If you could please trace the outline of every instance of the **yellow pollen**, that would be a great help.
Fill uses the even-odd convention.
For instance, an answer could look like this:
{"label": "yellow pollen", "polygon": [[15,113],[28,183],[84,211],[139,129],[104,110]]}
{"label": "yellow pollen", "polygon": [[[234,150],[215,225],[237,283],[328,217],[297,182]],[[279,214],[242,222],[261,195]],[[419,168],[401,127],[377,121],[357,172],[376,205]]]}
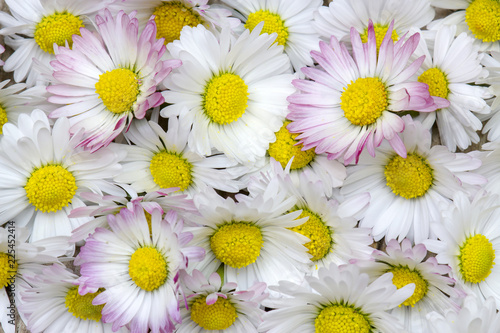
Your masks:
{"label": "yellow pollen", "polygon": [[[378,54],[379,49],[386,34],[389,26],[387,25],[383,25],[376,23],[378,24],[374,24],[374,29],[376,40],[376,44],[377,52]],[[368,39],[368,28],[365,28],[364,33],[360,35],[361,39],[363,43],[367,43]],[[396,30],[393,29],[391,35],[393,42],[397,42],[399,38],[398,34],[397,34]]]}
{"label": "yellow pollen", "polygon": [[333,245],[332,232],[329,227],[325,224],[319,216],[315,214],[307,208],[302,208],[302,213],[297,219],[308,217],[308,221],[301,225],[289,229],[310,238],[310,242],[303,245],[308,249],[308,253],[312,255],[311,261],[316,261],[324,258],[331,250]]}
{"label": "yellow pollen", "polygon": [[485,280],[490,274],[494,265],[495,253],[492,243],[482,234],[476,234],[475,236],[467,238],[460,248],[459,263],[460,272],[464,280],[464,281],[472,283],[479,283]]}
{"label": "yellow pollen", "polygon": [[446,76],[440,69],[436,68],[430,68],[424,72],[418,77],[418,81],[425,83],[429,86],[429,92],[431,96],[435,96],[445,98],[449,95],[448,82]]}
{"label": "yellow pollen", "polygon": [[56,212],[67,206],[71,201],[75,194],[77,189],[75,177],[70,172],[60,165],[47,165],[34,170],[28,180],[24,188],[29,201],[36,209],[45,213],[48,212]]}
{"label": "yellow pollen", "polygon": [[84,26],[83,21],[78,17],[65,11],[61,13],[55,13],[51,15],[43,17],[41,21],[35,26],[34,38],[36,42],[43,51],[54,55],[53,45],[54,43],[60,46],[65,46],[66,40],[71,48],[73,43],[72,38],[73,35],[80,35],[79,29]]}
{"label": "yellow pollen", "polygon": [[280,45],[285,45],[287,41],[288,37],[288,30],[284,22],[278,14],[271,13],[267,10],[259,10],[259,11],[252,13],[248,15],[247,21],[244,26],[247,30],[248,28],[251,32],[260,22],[264,21],[264,25],[262,29],[261,33],[269,33],[267,34],[277,33],[278,35],[276,42]]}
{"label": "yellow pollen", "polygon": [[393,272],[393,277],[392,281],[395,286],[399,289],[411,283],[415,283],[415,288],[414,292],[411,297],[405,300],[400,306],[409,306],[413,307],[418,302],[425,296],[428,290],[428,283],[421,275],[417,270],[412,270],[407,266],[392,267],[388,272]]}
{"label": "yellow pollen", "polygon": [[1,104],[0,106],[0,135],[4,134],[3,133],[3,125],[5,125],[8,121],[7,113],[5,109]]}
{"label": "yellow pollen", "polygon": [[298,133],[294,134],[290,133],[286,127],[292,121],[285,121],[279,131],[275,133],[276,137],[276,141],[269,144],[268,154],[281,164],[284,169],[291,158],[294,157],[293,161],[291,165],[291,170],[301,169],[308,165],[313,160],[316,155],[313,148],[305,151],[302,150],[303,146],[302,144],[295,145],[299,142],[295,139]]}
{"label": "yellow pollen", "polygon": [[179,39],[182,28],[185,26],[195,27],[200,24],[203,24],[203,21],[199,14],[190,8],[187,7],[179,1],[173,1],[169,2],[166,2],[155,8],[153,15],[155,15],[155,21],[157,28],[157,34],[156,38],[165,38],[165,45],[175,40]]}
{"label": "yellow pollen", "polygon": [[233,222],[226,223],[219,227],[215,233],[210,237],[210,246],[215,255],[221,262],[234,268],[242,268],[254,263],[259,256],[263,243],[262,233],[258,227],[248,222]]}
{"label": "yellow pollen", "polygon": [[398,155],[394,156],[385,167],[384,174],[387,182],[386,185],[390,187],[394,194],[399,195],[407,199],[417,198],[424,195],[431,186],[433,181],[433,171],[426,159],[414,153],[408,153],[406,159]]}
{"label": "yellow pollen", "polygon": [[201,327],[207,330],[224,330],[230,327],[235,321],[237,317],[236,308],[232,305],[230,301],[221,297],[218,297],[216,302],[211,305],[206,305],[206,296],[204,296],[196,299],[191,307],[191,319]]}
{"label": "yellow pollen", "polygon": [[160,151],[153,156],[150,163],[150,171],[155,183],[162,188],[179,187],[181,192],[185,190],[192,184],[192,165],[184,158],[177,154],[164,151]]}
{"label": "yellow pollen", "polygon": [[373,332],[370,322],[367,317],[358,309],[351,306],[339,304],[331,304],[321,310],[321,311],[315,320],[315,333],[369,333]]}
{"label": "yellow pollen", "polygon": [[93,320],[99,322],[102,316],[101,312],[105,304],[99,305],[93,305],[92,302],[95,297],[104,291],[101,287],[97,292],[93,293],[89,293],[81,296],[78,292],[78,286],[73,286],[75,287],[70,288],[65,298],[65,306],[72,315],[78,318],[85,320]]}
{"label": "yellow pollen", "polygon": [[465,11],[465,21],[473,35],[484,42],[495,42],[500,40],[500,2],[497,0],[473,0]]}
{"label": "yellow pollen", "polygon": [[14,282],[18,267],[18,263],[14,259],[12,255],[6,253],[0,252],[0,286],[5,287]]}
{"label": "yellow pollen", "polygon": [[106,72],[100,75],[98,82],[95,85],[96,92],[103,103],[110,112],[117,114],[132,111],[134,103],[135,103],[139,94],[139,80],[136,74],[131,70],[122,68],[118,68],[111,71]]}
{"label": "yellow pollen", "polygon": [[367,78],[358,78],[354,83],[353,81],[345,88],[341,96],[341,108],[344,112],[344,115],[352,124],[360,126],[369,125],[374,123],[381,116],[383,111],[388,107],[388,100],[386,88],[379,78],[369,77]]}
{"label": "yellow pollen", "polygon": [[168,273],[167,261],[164,257],[156,248],[147,246],[139,248],[133,253],[129,262],[129,274],[131,278],[137,286],[144,290],[149,291],[155,290],[163,285],[167,279]]}
{"label": "yellow pollen", "polygon": [[226,73],[218,76],[214,76],[207,84],[203,96],[203,108],[208,118],[212,121],[218,124],[223,125],[229,124],[239,119],[244,113],[247,107],[248,97],[248,88],[244,81],[237,75],[230,73]]}

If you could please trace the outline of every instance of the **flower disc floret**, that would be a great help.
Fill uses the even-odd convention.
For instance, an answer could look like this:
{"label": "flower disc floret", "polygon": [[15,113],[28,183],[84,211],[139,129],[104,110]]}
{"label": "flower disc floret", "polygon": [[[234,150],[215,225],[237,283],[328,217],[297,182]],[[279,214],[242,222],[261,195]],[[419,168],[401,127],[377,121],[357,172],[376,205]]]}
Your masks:
{"label": "flower disc floret", "polygon": [[77,188],[75,177],[66,169],[60,165],[46,165],[34,170],[28,179],[24,188],[29,202],[38,210],[45,212],[55,212],[60,210],[65,207],[70,203],[76,192]]}
{"label": "flower disc floret", "polygon": [[418,78],[418,81],[425,83],[429,86],[429,92],[431,96],[435,96],[444,98],[448,98],[447,97],[449,93],[448,85],[448,81],[445,74],[440,69],[436,68],[430,68],[422,73]]}
{"label": "flower disc floret", "polygon": [[324,307],[315,320],[315,333],[371,333],[372,331],[370,322],[367,317],[360,310],[348,305],[338,304],[334,304]]}
{"label": "flower disc floret", "polygon": [[154,247],[145,246],[139,248],[133,253],[129,262],[129,275],[136,285],[142,289],[148,291],[152,291],[158,288],[164,284],[168,276],[168,265],[166,260],[162,254]]}
{"label": "flower disc floret", "polygon": [[96,92],[103,103],[110,112],[117,114],[132,111],[133,106],[136,101],[140,91],[139,88],[139,80],[137,75],[129,69],[122,68],[118,68],[111,71],[108,71],[100,75],[98,81],[95,85]]}
{"label": "flower disc floret", "polygon": [[405,300],[400,306],[409,306],[413,307],[418,302],[427,294],[428,290],[428,283],[422,276],[419,271],[413,270],[406,266],[400,266],[391,268],[388,272],[393,272],[393,277],[392,281],[395,286],[399,289],[411,283],[415,283],[415,288],[414,292],[411,297]]}
{"label": "flower disc floret", "polygon": [[153,156],[150,163],[150,171],[155,183],[162,188],[179,187],[181,191],[186,190],[192,183],[192,165],[183,157],[167,151],[160,151]]}
{"label": "flower disc floret", "polygon": [[262,29],[261,33],[269,33],[267,34],[277,33],[278,35],[276,40],[279,45],[285,45],[287,41],[288,37],[288,30],[284,22],[278,14],[272,13],[268,10],[260,10],[249,14],[246,22],[244,26],[247,30],[248,28],[251,32],[260,22],[264,21],[264,25]]}
{"label": "flower disc floret", "polygon": [[341,96],[341,101],[340,105],[342,110],[344,111],[344,115],[352,124],[360,126],[369,125],[374,123],[381,116],[383,111],[387,109],[388,101],[387,91],[385,86],[379,78],[371,77],[359,78],[354,82],[352,80],[344,90]]}
{"label": "flower disc floret", "polygon": [[0,135],[4,134],[3,133],[3,125],[5,125],[8,121],[7,113],[5,109],[1,104],[0,106]]}
{"label": "flower disc floret", "polygon": [[235,308],[228,299],[218,297],[216,303],[209,305],[206,302],[206,296],[203,296],[196,299],[191,306],[191,319],[201,327],[207,330],[224,330],[232,326],[238,316]]}
{"label": "flower disc floret", "polygon": [[396,155],[391,159],[385,167],[384,174],[386,178],[387,184],[395,194],[408,199],[416,198],[424,195],[431,186],[433,182],[433,171],[426,159],[414,153],[409,153],[406,158]]}
{"label": "flower disc floret", "polygon": [[165,38],[165,45],[175,40],[179,39],[182,28],[185,26],[195,27],[200,24],[203,24],[203,21],[199,14],[178,1],[172,1],[170,2],[165,2],[161,5],[155,8],[153,13],[155,22],[157,27],[157,38]]}
{"label": "flower disc floret", "polygon": [[226,223],[219,227],[210,239],[210,245],[212,250],[215,255],[221,262],[234,268],[240,268],[245,267],[255,262],[260,255],[261,248],[263,247],[263,237],[260,228],[248,222],[233,222]]}
{"label": "flower disc floret", "polygon": [[[378,52],[380,47],[389,27],[388,25],[382,25],[377,23],[375,24],[374,25],[374,30],[376,39],[376,43],[377,51]],[[368,39],[368,28],[365,28],[364,33],[360,35],[361,39],[363,43],[367,43]],[[393,42],[397,42],[399,38],[398,33],[394,30],[392,30],[391,37],[393,41]]]}
{"label": "flower disc floret", "polygon": [[81,319],[86,320],[93,320],[99,322],[102,316],[101,312],[105,304],[99,305],[93,305],[92,302],[95,297],[104,291],[104,289],[100,289],[94,293],[88,293],[84,295],[80,295],[78,292],[78,285],[69,289],[65,298],[65,305],[69,312],[74,316]]}
{"label": "flower disc floret", "polygon": [[465,11],[465,21],[473,35],[484,42],[495,42],[500,40],[500,2],[497,0],[473,0]]}
{"label": "flower disc floret", "polygon": [[69,46],[72,47],[72,35],[80,35],[80,28],[84,26],[83,21],[78,17],[68,12],[65,11],[60,13],[55,13],[51,15],[43,17],[41,21],[36,25],[34,33],[34,38],[36,42],[43,51],[54,55],[53,45],[54,43],[60,46],[64,46],[67,40]]}
{"label": "flower disc floret", "polygon": [[15,261],[13,256],[6,253],[0,252],[0,286],[5,287],[13,282],[17,272],[18,266],[17,260]]}
{"label": "flower disc floret", "polygon": [[492,243],[482,234],[476,234],[465,241],[460,248],[459,263],[460,272],[464,280],[471,283],[479,283],[485,280],[490,274],[494,265],[495,253]]}

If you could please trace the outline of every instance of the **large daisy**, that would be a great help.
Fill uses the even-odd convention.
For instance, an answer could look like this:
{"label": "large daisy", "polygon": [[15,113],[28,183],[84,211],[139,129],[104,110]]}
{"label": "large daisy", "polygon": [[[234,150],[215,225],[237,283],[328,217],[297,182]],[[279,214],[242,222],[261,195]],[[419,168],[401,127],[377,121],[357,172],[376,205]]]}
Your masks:
{"label": "large daisy", "polygon": [[295,91],[291,84],[292,76],[288,57],[282,52],[284,47],[274,44],[276,35],[260,34],[263,22],[251,32],[247,30],[236,39],[232,38],[228,29],[224,29],[219,39],[202,25],[193,28],[185,27],[179,40],[167,45],[171,55],[183,61],[183,66],[168,76],[164,83],[169,90],[163,92],[166,102],[172,104],[161,110],[162,117],[170,117],[179,115],[187,108],[187,118],[192,127],[188,137],[188,146],[199,154],[209,156],[214,148],[224,153],[229,157],[244,163],[252,163],[264,157],[270,143],[275,140],[274,132],[279,130],[287,112],[287,96]]}
{"label": "large daisy", "polygon": [[291,103],[288,118],[293,121],[287,128],[292,132],[301,134],[297,137],[304,146],[304,150],[314,147],[317,154],[328,153],[330,158],[343,157],[345,164],[357,159],[365,147],[373,157],[383,138],[387,140],[399,155],[406,158],[406,150],[398,134],[404,130],[404,121],[395,113],[403,110],[434,111],[437,107],[430,95],[426,84],[408,80],[417,71],[424,59],[420,57],[409,65],[407,63],[418,44],[419,35],[415,34],[394,44],[390,36],[392,29],[392,22],[377,55],[374,25],[370,20],[368,28],[368,42],[363,45],[359,35],[353,27],[351,31],[351,39],[353,50],[353,57],[349,53],[345,45],[338,42],[337,38],[332,36],[330,45],[320,41],[320,52],[311,52],[320,68],[304,68],[303,72],[312,80],[293,80],[294,85],[301,91],[287,98]]}
{"label": "large daisy", "polygon": [[128,129],[133,118],[143,119],[148,109],[160,105],[163,101],[162,93],[156,92],[157,85],[169,74],[172,68],[178,67],[181,63],[177,60],[160,60],[166,49],[162,40],[156,39],[156,27],[152,18],[139,36],[138,31],[138,22],[133,13],[128,15],[121,11],[114,18],[107,9],[102,16],[96,16],[99,37],[84,28],[80,29],[81,36],[74,36],[72,49],[60,47],[55,61],[50,62],[53,68],[52,83],[47,89],[53,96],[49,97],[50,102],[63,105],[50,113],[50,118],[69,117],[72,134],[85,128],[84,137],[80,144],[93,151],[107,145],[124,130]]}

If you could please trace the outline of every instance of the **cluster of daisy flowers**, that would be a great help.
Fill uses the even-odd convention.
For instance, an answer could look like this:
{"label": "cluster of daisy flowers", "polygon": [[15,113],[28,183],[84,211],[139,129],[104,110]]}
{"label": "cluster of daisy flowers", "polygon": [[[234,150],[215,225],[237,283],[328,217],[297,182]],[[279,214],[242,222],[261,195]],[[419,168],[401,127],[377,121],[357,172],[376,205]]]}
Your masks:
{"label": "cluster of daisy flowers", "polygon": [[0,325],[8,333],[24,322],[29,332],[234,332],[388,333],[395,332],[500,332],[500,269],[495,263],[500,247],[500,6],[499,0],[336,0],[327,4],[320,0],[5,0],[5,11],[0,12],[0,69],[13,79],[0,81]]}

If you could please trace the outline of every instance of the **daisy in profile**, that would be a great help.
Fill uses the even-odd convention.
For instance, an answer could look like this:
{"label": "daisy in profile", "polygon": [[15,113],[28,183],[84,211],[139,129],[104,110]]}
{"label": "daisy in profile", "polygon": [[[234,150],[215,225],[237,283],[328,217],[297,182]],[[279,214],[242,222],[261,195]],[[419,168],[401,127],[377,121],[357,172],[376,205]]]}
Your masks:
{"label": "daisy in profile", "polygon": [[456,26],[444,26],[435,32],[432,39],[433,48],[432,55],[426,40],[422,38],[419,46],[415,52],[415,57],[425,55],[425,59],[420,68],[415,75],[418,81],[429,85],[429,91],[431,96],[448,100],[450,105],[429,113],[420,113],[417,119],[430,129],[436,121],[441,142],[451,151],[455,151],[457,147],[463,150],[480,140],[477,133],[482,127],[482,122],[477,116],[484,117],[490,113],[490,107],[484,100],[492,97],[487,87],[471,85],[487,75],[481,64],[483,54],[479,52],[479,47],[473,44],[473,39],[463,32],[455,38]]}
{"label": "daisy in profile", "polygon": [[222,0],[225,4],[233,8],[237,11],[236,16],[242,16],[242,22],[245,28],[251,31],[261,22],[265,23],[260,33],[277,33],[276,43],[284,46],[284,50],[289,57],[295,71],[299,71],[304,66],[312,66],[313,62],[310,55],[310,50],[318,50],[318,44],[319,36],[313,28],[313,13],[319,9],[323,3],[321,0],[266,0],[262,1],[256,0],[244,0],[240,1]]}
{"label": "daisy in profile", "polygon": [[265,313],[263,322],[259,327],[259,332],[277,333],[286,332],[294,333],[333,332],[345,333],[350,332],[368,333],[373,332],[396,333],[403,331],[403,327],[397,318],[386,312],[400,304],[413,293],[414,287],[413,283],[398,290],[391,282],[393,277],[392,273],[385,274],[370,283],[368,274],[362,273],[356,265],[352,264],[338,266],[332,262],[328,268],[320,268],[318,277],[306,276],[306,283],[308,288],[283,280],[278,287],[270,287],[288,296],[270,303],[277,309]]}
{"label": "daisy in profile", "polygon": [[495,98],[491,104],[491,113],[485,116],[490,118],[488,119],[481,118],[482,121],[487,120],[483,128],[482,133],[487,135],[488,141],[500,141],[500,86],[498,83],[500,80],[500,52],[492,51],[488,53],[483,53],[483,57],[481,63],[488,72],[488,77],[480,79],[477,83],[489,85],[489,92],[494,95]]}
{"label": "daisy in profile", "polygon": [[232,38],[228,29],[223,30],[219,40],[214,34],[201,25],[194,28],[185,27],[179,40],[167,45],[171,55],[182,60],[184,64],[168,76],[164,83],[168,90],[162,92],[166,102],[171,104],[161,110],[161,117],[179,116],[187,107],[187,121],[192,127],[188,137],[188,146],[200,155],[211,156],[213,148],[242,163],[254,163],[264,157],[270,143],[275,140],[275,132],[279,130],[288,111],[286,97],[295,91],[290,82],[293,78],[288,57],[283,52],[283,47],[274,43],[277,35],[260,34],[263,22],[251,32],[246,30],[236,39]]}
{"label": "daisy in profile", "polygon": [[259,307],[261,303],[268,295],[265,291],[266,287],[265,283],[258,282],[246,290],[237,290],[237,284],[233,282],[223,284],[221,278],[218,273],[212,273],[208,279],[198,270],[193,270],[192,275],[188,275],[184,270],[181,274],[181,281],[184,286],[183,291],[187,297],[187,307],[181,307],[182,322],[176,329],[176,333],[200,333],[208,331],[215,333],[252,333],[256,332],[258,326],[262,321],[263,310]]}
{"label": "daisy in profile", "polygon": [[95,14],[113,0],[91,0],[87,1],[71,0],[54,1],[32,0],[17,1],[13,0],[5,0],[12,16],[3,11],[0,14],[0,34],[5,36],[5,43],[16,51],[6,60],[3,70],[9,72],[14,72],[14,81],[19,82],[26,80],[27,86],[34,86],[37,82],[44,80],[33,66],[33,57],[48,67],[50,61],[54,59],[54,44],[61,46],[67,45],[71,48],[73,41],[71,36],[80,34],[80,27],[94,28],[89,18],[93,18]]}
{"label": "daisy in profile", "polygon": [[129,127],[133,118],[143,119],[148,109],[158,106],[163,102],[162,94],[156,91],[157,85],[169,74],[171,70],[181,64],[178,60],[160,60],[166,49],[162,40],[156,39],[156,25],[151,19],[139,36],[138,31],[138,22],[133,13],[128,15],[121,11],[114,18],[109,11],[105,10],[103,16],[96,16],[99,37],[84,28],[80,29],[81,36],[73,36],[73,48],[60,47],[55,61],[50,62],[53,69],[52,85],[46,88],[50,93],[49,102],[62,105],[50,113],[50,118],[69,117],[72,134],[84,129],[84,137],[79,144],[92,151],[108,145],[114,138]]}
{"label": "daisy in profile", "polygon": [[113,323],[112,328],[116,330],[127,325],[132,332],[148,332],[173,331],[175,322],[180,323],[181,320],[177,298],[177,292],[179,285],[179,271],[186,268],[188,261],[199,260],[205,255],[201,248],[185,246],[191,240],[192,235],[183,231],[182,220],[177,219],[177,214],[173,211],[168,212],[164,220],[159,209],[153,210],[149,224],[143,209],[138,203],[130,209],[123,209],[116,215],[108,215],[109,230],[100,228],[87,239],[86,243],[81,249],[75,263],[81,266],[81,283],[84,288],[104,288],[105,290],[93,299],[92,305],[101,305],[102,322]]}
{"label": "daisy in profile", "polygon": [[83,192],[91,192],[115,194],[122,194],[121,190],[108,181],[121,168],[119,161],[125,156],[107,149],[92,154],[80,148],[73,148],[81,137],[80,133],[74,136],[69,135],[69,121],[65,118],[60,118],[51,127],[45,112],[36,109],[31,115],[21,114],[18,120],[19,126],[8,123],[3,126],[3,135],[0,154],[0,196],[0,221],[15,221],[17,227],[28,227],[31,231],[30,242],[48,237],[64,235],[69,236],[72,230],[91,218],[69,218],[68,215],[73,208],[85,206],[84,200],[79,196]]}
{"label": "daisy in profile", "polygon": [[463,288],[466,292],[474,294],[482,301],[491,296],[495,299],[497,309],[500,309],[500,293],[497,287],[500,276],[500,266],[495,264],[496,256],[500,254],[500,231],[497,224],[500,217],[499,197],[495,194],[490,194],[480,190],[471,200],[462,192],[456,193],[453,197],[453,204],[447,209],[442,212],[443,217],[441,223],[435,223],[432,227],[439,240],[426,240],[424,243],[430,251],[434,252],[439,263],[448,264],[451,268],[450,277],[455,279],[459,287]]}
{"label": "daisy in profile", "polygon": [[129,131],[124,135],[135,145],[122,145],[121,148],[127,151],[127,156],[124,160],[122,172],[114,177],[115,181],[131,184],[132,188],[139,193],[175,187],[179,188],[178,193],[184,193],[191,196],[207,185],[222,191],[236,193],[242,188],[242,183],[237,180],[247,169],[240,166],[233,160],[229,160],[224,154],[216,154],[209,156],[203,156],[198,154],[187,145],[189,128],[182,123],[184,118],[171,117],[168,122],[168,129],[166,133],[157,122],[142,120],[134,122]]}
{"label": "daisy in profile", "polygon": [[405,110],[412,110],[428,112],[436,110],[437,106],[431,98],[426,84],[408,80],[417,71],[424,59],[420,57],[409,65],[406,65],[418,44],[419,34],[414,34],[406,40],[402,39],[394,44],[390,36],[392,29],[392,22],[382,44],[377,57],[374,24],[370,21],[368,28],[368,44],[362,44],[361,38],[354,28],[351,29],[351,37],[353,56],[349,54],[345,45],[338,42],[337,38],[332,36],[330,45],[320,41],[320,52],[312,51],[312,56],[319,65],[318,68],[307,67],[302,70],[310,80],[294,80],[293,84],[301,91],[288,97],[290,113],[286,116],[293,122],[286,127],[293,133],[301,133],[297,138],[304,145],[303,149],[307,150],[314,147],[317,154],[328,153],[329,158],[343,158],[345,164],[358,160],[359,154],[366,148],[371,155],[375,156],[375,150],[385,138],[400,156],[406,157],[406,150],[398,134],[404,130],[404,122],[396,113]]}
{"label": "daisy in profile", "polygon": [[440,205],[448,205],[455,192],[465,192],[469,190],[466,186],[485,184],[486,180],[483,176],[468,171],[477,169],[481,164],[480,160],[468,154],[450,152],[445,146],[436,145],[431,148],[431,134],[420,122],[414,121],[407,115],[403,117],[405,124],[405,131],[401,134],[401,139],[406,148],[407,154],[406,158],[401,157],[387,144],[382,144],[377,150],[377,156],[374,158],[365,153],[361,155],[359,164],[348,171],[348,175],[340,192],[346,198],[368,191],[371,197],[370,204],[359,226],[371,228],[374,239],[378,241],[384,237],[388,240],[397,238],[401,240],[406,237],[418,244],[430,237],[434,237],[429,226],[431,222],[440,220]]}

